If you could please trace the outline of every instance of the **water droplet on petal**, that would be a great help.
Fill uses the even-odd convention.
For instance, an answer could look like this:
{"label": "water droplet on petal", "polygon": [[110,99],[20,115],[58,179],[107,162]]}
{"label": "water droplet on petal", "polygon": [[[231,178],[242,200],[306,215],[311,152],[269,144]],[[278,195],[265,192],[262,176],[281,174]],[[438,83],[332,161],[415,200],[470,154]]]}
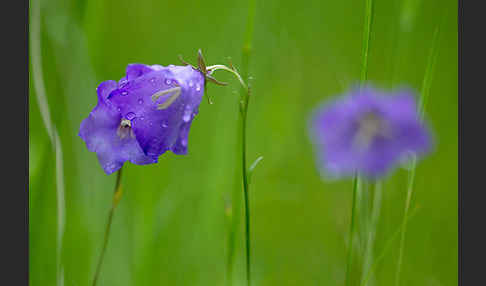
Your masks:
{"label": "water droplet on petal", "polygon": [[124,96],[128,95],[128,92],[127,91],[123,91],[122,90],[121,95]]}
{"label": "water droplet on petal", "polygon": [[182,118],[184,122],[188,122],[191,118],[192,114],[192,111],[189,105],[186,105],[185,110],[183,116],[183,118]]}
{"label": "water droplet on petal", "polygon": [[128,113],[127,113],[125,117],[129,120],[133,120],[131,119],[135,118],[135,113],[131,112],[130,112]]}
{"label": "water droplet on petal", "polygon": [[118,112],[121,112],[121,108],[119,106],[117,109]]}
{"label": "water droplet on petal", "polygon": [[196,86],[196,91],[200,91],[201,89],[200,85],[198,83]]}
{"label": "water droplet on petal", "polygon": [[144,102],[142,98],[141,97],[138,101],[139,104],[143,104],[143,102]]}
{"label": "water droplet on petal", "polygon": [[156,84],[156,79],[155,78],[151,78],[149,81],[151,84],[155,86]]}
{"label": "water droplet on petal", "polygon": [[144,116],[142,116],[141,115],[140,120],[144,120]]}
{"label": "water droplet on petal", "polygon": [[165,80],[166,85],[170,85],[171,84],[171,80],[170,79],[166,79],[166,82]]}
{"label": "water droplet on petal", "polygon": [[181,140],[182,147],[183,146],[187,146],[187,141],[185,138]]}
{"label": "water droplet on petal", "polygon": [[189,83],[189,87],[193,87],[194,84],[191,80]]}
{"label": "water droplet on petal", "polygon": [[162,128],[167,128],[168,126],[166,122],[164,122],[166,121],[162,122],[162,126],[161,124]]}

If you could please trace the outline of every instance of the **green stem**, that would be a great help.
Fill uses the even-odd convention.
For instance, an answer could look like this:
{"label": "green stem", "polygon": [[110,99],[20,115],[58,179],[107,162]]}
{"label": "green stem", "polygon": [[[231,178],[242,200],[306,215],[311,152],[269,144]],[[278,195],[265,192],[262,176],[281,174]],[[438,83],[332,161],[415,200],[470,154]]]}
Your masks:
{"label": "green stem", "polygon": [[122,194],[121,190],[121,186],[120,182],[121,182],[122,171],[122,167],[117,173],[117,177],[115,186],[113,199],[112,206],[109,213],[107,227],[106,225],[104,240],[101,253],[98,262],[97,266],[92,285],[96,286],[98,278],[100,273],[106,250],[109,238],[110,231],[114,213]]}
{"label": "green stem", "polygon": [[346,268],[345,285],[349,285],[350,281],[350,277],[352,263],[353,243],[354,232],[356,205],[356,197],[358,190],[359,178],[357,173],[354,177],[353,188],[352,202],[351,219],[351,220],[348,243],[348,252]]}
{"label": "green stem", "polygon": [[[373,16],[373,0],[366,0],[365,15],[365,23],[363,33],[362,56],[361,70],[360,79],[360,86],[362,86],[367,79],[368,63],[369,47],[371,36],[371,32]],[[349,285],[350,281],[350,278],[353,254],[353,240],[354,232],[356,200],[356,193],[358,192],[359,178],[358,174],[355,174],[354,181],[353,193],[352,206],[351,223],[349,236],[348,247],[348,253],[346,271],[345,281],[345,285]]]}
{"label": "green stem", "polygon": [[[246,267],[247,285],[251,285],[251,270],[250,265],[251,260],[250,227],[250,205],[249,203],[250,199],[248,177],[248,173],[246,161],[246,130],[247,114],[250,95],[250,89],[249,85],[242,85],[241,92],[240,110],[241,117],[242,155],[242,172],[245,207],[245,225],[246,253]],[[248,11],[246,31],[245,42],[242,51],[242,74],[244,79],[248,79],[248,71],[252,48],[252,43],[254,26],[255,4],[255,0],[248,0]]]}
{"label": "green stem", "polygon": [[362,57],[361,71],[360,78],[360,82],[363,83],[367,80],[368,64],[369,49],[369,45],[371,37],[371,32],[373,16],[373,0],[366,0],[365,17],[365,25],[363,33]]}
{"label": "green stem", "polygon": [[[221,65],[217,65],[209,66],[205,68],[208,71],[224,70],[233,74],[239,81],[241,85],[239,105],[239,124],[241,132],[238,137],[241,137],[241,157],[238,155],[241,159],[243,194],[244,192],[245,224],[245,237],[246,269],[247,285],[250,285],[251,279],[251,267],[250,218],[250,200],[249,177],[249,172],[247,167],[246,142],[246,130],[248,106],[251,93],[251,89],[249,84],[243,81],[248,78],[248,69],[251,55],[255,9],[255,0],[249,0],[246,34],[242,51],[242,63],[241,76],[231,64],[231,68]],[[237,205],[239,202],[235,195],[232,201],[233,205],[234,214],[231,219],[231,228],[229,236],[229,245],[227,267],[227,283],[231,285],[232,274],[233,270],[233,260],[235,248],[235,235],[239,220],[238,218],[239,214]],[[240,191],[241,184],[238,188]]]}

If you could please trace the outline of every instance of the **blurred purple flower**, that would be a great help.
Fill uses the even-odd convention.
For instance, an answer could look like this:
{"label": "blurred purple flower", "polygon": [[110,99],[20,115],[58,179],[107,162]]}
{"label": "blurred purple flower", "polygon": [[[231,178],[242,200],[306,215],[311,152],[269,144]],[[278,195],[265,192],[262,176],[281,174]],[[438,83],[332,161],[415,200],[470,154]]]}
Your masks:
{"label": "blurred purple flower", "polygon": [[419,156],[426,154],[431,148],[431,138],[427,129],[420,120],[413,94],[409,91],[403,90],[390,94],[368,87],[364,87],[360,90],[359,86],[343,97],[318,109],[313,115],[310,130],[311,137],[317,149],[319,166],[324,168],[327,175],[334,177],[351,176],[356,172],[369,178],[377,178],[384,175],[404,159],[411,154]]}
{"label": "blurred purple flower", "polygon": [[156,163],[160,155],[169,150],[176,154],[186,154],[188,135],[191,123],[196,114],[203,95],[205,82],[204,75],[199,71],[190,66],[172,66],[165,67],[158,65],[129,64],[126,70],[126,75],[118,82],[110,80],[101,83],[97,88],[98,98],[98,103],[87,118],[82,121],[78,135],[85,141],[88,150],[97,153],[98,160],[107,174],[111,174],[121,168],[125,161],[140,165]]}

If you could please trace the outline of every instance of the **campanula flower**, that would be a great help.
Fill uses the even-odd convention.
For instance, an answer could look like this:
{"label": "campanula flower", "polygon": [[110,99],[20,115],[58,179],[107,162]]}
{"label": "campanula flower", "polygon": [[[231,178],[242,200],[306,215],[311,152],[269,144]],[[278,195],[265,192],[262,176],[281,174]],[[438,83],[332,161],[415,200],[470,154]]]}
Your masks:
{"label": "campanula flower", "polygon": [[428,130],[420,119],[412,92],[403,89],[392,94],[369,87],[357,88],[344,96],[317,109],[313,115],[310,126],[311,137],[317,150],[319,167],[325,170],[325,174],[334,177],[351,176],[356,172],[369,178],[377,178],[384,175],[411,154],[420,157],[431,150],[431,138]]}
{"label": "campanula flower", "polygon": [[203,95],[205,84],[205,76],[198,70],[189,65],[185,66],[177,66],[171,65],[167,67],[157,65],[129,64],[126,70],[126,76],[119,81],[109,80],[101,83],[97,88],[98,102],[87,118],[82,121],[78,135],[85,141],[88,150],[97,153],[98,160],[106,173],[110,174],[121,168],[125,161],[140,165],[156,163],[160,155],[169,150],[176,154],[187,154],[188,135],[192,121],[197,113]]}

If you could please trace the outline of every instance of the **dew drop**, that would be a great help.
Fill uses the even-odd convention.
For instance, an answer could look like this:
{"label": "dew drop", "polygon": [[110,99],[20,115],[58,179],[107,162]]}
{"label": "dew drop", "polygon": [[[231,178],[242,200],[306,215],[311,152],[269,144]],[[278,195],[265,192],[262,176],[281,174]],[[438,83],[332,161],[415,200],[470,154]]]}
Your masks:
{"label": "dew drop", "polygon": [[129,120],[133,120],[131,119],[135,118],[135,113],[131,112],[130,112],[128,113],[127,113],[125,117]]}
{"label": "dew drop", "polygon": [[166,79],[166,82],[165,80],[166,85],[170,85],[171,84],[171,80],[170,79]]}
{"label": "dew drop", "polygon": [[118,112],[121,112],[121,108],[119,106],[117,109]]}
{"label": "dew drop", "polygon": [[156,85],[156,81],[155,78],[151,78],[149,81],[154,87]]}
{"label": "dew drop", "polygon": [[198,85],[200,84],[196,85],[196,91],[200,91],[201,89],[200,85]]}
{"label": "dew drop", "polygon": [[162,122],[162,126],[161,124],[162,128],[167,128],[168,126],[166,122],[164,122],[166,121]]}
{"label": "dew drop", "polygon": [[144,102],[142,98],[141,97],[138,101],[139,104],[143,104],[143,102]]}
{"label": "dew drop", "polygon": [[189,87],[193,87],[194,84],[191,80],[189,83]]}
{"label": "dew drop", "polygon": [[192,114],[192,110],[190,108],[188,104],[185,108],[184,115],[183,113],[183,118],[182,118],[184,122],[188,122],[191,118]]}
{"label": "dew drop", "polygon": [[183,146],[187,146],[187,141],[185,138],[181,140],[182,147]]}
{"label": "dew drop", "polygon": [[127,91],[123,91],[122,90],[121,95],[124,96],[128,95],[128,92]]}

